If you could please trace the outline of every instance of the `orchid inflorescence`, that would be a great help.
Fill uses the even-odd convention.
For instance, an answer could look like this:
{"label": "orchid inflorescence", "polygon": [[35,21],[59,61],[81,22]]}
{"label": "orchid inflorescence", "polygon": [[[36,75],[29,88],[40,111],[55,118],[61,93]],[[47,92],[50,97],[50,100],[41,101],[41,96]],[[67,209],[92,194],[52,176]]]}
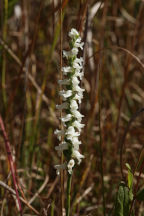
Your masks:
{"label": "orchid inflorescence", "polygon": [[55,133],[61,143],[57,146],[55,148],[58,152],[59,155],[63,152],[66,158],[66,162],[60,165],[55,165],[56,170],[58,175],[60,174],[60,170],[66,169],[71,176],[73,168],[75,165],[75,159],[80,165],[81,159],[85,157],[79,152],[79,146],[81,142],[78,138],[80,135],[81,129],[85,126],[81,122],[83,116],[78,110],[79,105],[83,97],[83,93],[84,89],[79,86],[80,82],[84,74],[82,70],[83,68],[83,57],[78,58],[77,56],[80,48],[82,51],[84,43],[81,41],[81,37],[76,29],[72,29],[69,33],[70,41],[69,45],[71,49],[70,51],[63,51],[63,57],[68,61],[68,66],[62,68],[63,75],[65,79],[57,81],[61,85],[63,90],[60,91],[59,94],[61,96],[63,103],[59,105],[55,105],[58,110],[65,110],[65,115],[61,117],[61,121],[64,126],[62,130],[56,130]]}

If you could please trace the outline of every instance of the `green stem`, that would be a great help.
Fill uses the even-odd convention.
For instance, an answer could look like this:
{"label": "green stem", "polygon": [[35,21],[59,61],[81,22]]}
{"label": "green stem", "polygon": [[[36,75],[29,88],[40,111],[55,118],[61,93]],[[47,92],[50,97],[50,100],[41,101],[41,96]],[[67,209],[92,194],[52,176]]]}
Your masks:
{"label": "green stem", "polygon": [[71,186],[72,174],[71,176],[68,172],[67,188],[67,203],[66,212],[66,216],[70,216],[70,203],[71,195],[70,194],[71,190]]}

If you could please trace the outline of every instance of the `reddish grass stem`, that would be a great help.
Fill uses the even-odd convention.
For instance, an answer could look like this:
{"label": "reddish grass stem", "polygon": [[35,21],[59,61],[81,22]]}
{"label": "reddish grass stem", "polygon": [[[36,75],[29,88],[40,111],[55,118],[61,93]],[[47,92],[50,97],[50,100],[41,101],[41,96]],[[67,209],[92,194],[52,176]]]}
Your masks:
{"label": "reddish grass stem", "polygon": [[4,137],[6,152],[7,150],[7,155],[9,163],[12,176],[15,190],[16,194],[16,196],[18,203],[20,214],[22,216],[22,209],[20,200],[18,190],[17,191],[18,184],[17,186],[15,171],[14,164],[11,151],[10,144],[5,128],[4,123],[0,114],[0,127],[2,131],[3,139]]}

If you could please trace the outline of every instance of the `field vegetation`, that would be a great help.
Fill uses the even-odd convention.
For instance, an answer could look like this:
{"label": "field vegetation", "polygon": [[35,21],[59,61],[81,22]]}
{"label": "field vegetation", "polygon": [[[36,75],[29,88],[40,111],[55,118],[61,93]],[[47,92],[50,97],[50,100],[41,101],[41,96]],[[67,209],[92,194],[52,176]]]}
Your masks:
{"label": "field vegetation", "polygon": [[[49,216],[62,216],[62,207],[66,207],[67,173],[63,172],[63,179],[56,175],[55,165],[60,163],[61,159],[54,148],[60,143],[53,132],[61,125],[59,120],[60,114],[56,107],[60,102],[58,81],[61,75],[61,67],[67,64],[66,60],[62,57],[62,50],[69,50],[69,41],[68,32],[73,28],[79,30],[85,48],[80,52],[84,59],[84,75],[81,85],[85,90],[83,99],[79,110],[84,116],[82,121],[85,125],[81,133],[81,140],[80,151],[85,157],[80,165],[74,168],[73,173],[71,191],[71,201],[70,216],[144,216],[144,152],[143,148],[144,142],[144,51],[144,0],[38,0],[0,0],[0,7],[0,216],[13,216],[17,215],[30,216],[34,215]],[[67,214],[63,208],[63,216]]]}

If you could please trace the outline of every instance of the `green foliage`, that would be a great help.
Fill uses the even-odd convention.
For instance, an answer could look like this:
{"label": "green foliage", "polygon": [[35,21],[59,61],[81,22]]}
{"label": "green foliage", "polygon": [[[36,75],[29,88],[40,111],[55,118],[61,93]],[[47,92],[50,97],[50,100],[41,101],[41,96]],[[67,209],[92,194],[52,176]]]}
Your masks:
{"label": "green foliage", "polygon": [[127,176],[128,180],[129,193],[129,197],[131,201],[133,198],[133,177],[134,177],[130,166],[127,162],[126,165],[127,169],[128,167],[128,178]]}
{"label": "green foliage", "polygon": [[115,207],[114,216],[128,216],[130,204],[130,196],[129,189],[124,182],[121,182],[119,186],[119,188],[117,194],[115,203]]}
{"label": "green foliage", "polygon": [[[60,180],[56,176],[54,165],[59,164],[60,160],[54,147],[60,144],[52,132],[59,127],[59,113],[55,108],[55,104],[59,104],[58,88],[57,81],[60,77],[60,33],[62,29],[62,49],[68,50],[67,32],[72,28],[81,28],[82,38],[87,40],[84,53],[85,58],[84,67],[85,77],[82,84],[86,89],[81,107],[81,111],[85,116],[84,122],[86,126],[82,132],[82,144],[81,149],[85,156],[85,160],[75,171],[72,183],[72,199],[73,207],[71,215],[88,215],[101,216],[106,203],[106,215],[129,216],[129,210],[133,199],[134,183],[134,173],[143,173],[144,155],[144,149],[140,152],[140,146],[143,142],[143,115],[139,116],[142,112],[134,113],[143,107],[143,92],[144,81],[142,73],[143,67],[142,61],[144,57],[143,49],[144,27],[144,9],[142,0],[107,1],[108,5],[104,4],[95,12],[98,1],[93,0],[86,6],[88,0],[78,1],[73,0],[69,1],[64,0],[62,15],[63,29],[60,25],[60,1],[47,1],[36,0],[26,1],[14,0],[1,0],[0,5],[0,33],[7,46],[0,44],[0,66],[1,70],[0,83],[2,83],[2,65],[5,65],[5,83],[0,86],[1,114],[5,122],[16,164],[17,176],[25,196],[29,201],[45,181],[45,175],[49,175],[49,181],[31,204],[42,215],[56,216],[60,214]],[[127,175],[125,183],[117,184],[120,167],[118,151],[120,137],[125,131],[126,125],[131,119],[123,149],[123,158],[131,164],[126,164]],[[1,185],[1,195],[0,204],[1,214],[14,216],[19,214],[14,200]],[[12,178],[7,178],[10,172],[2,135],[0,136],[1,150],[0,170],[1,180],[13,188]],[[144,216],[144,190],[143,179],[139,178],[138,185],[139,189],[134,198],[139,202],[134,202],[132,208],[136,215]],[[29,63],[28,73],[32,78],[25,82],[25,74],[20,65],[25,65],[25,50],[27,38],[30,48],[32,42],[32,53],[27,56]],[[14,19],[14,6],[21,3],[23,16],[18,20]],[[105,203],[102,204],[102,182],[99,175],[104,176],[104,195]],[[29,214],[34,215],[31,210],[23,203],[23,214]],[[6,91],[6,106],[4,106],[2,92]],[[95,184],[94,189],[89,192],[87,190],[91,184]],[[115,198],[115,205],[112,210],[111,207]],[[26,8],[28,17],[23,15]],[[3,38],[3,28],[7,34]],[[101,95],[97,92],[101,85]],[[25,35],[25,27],[28,27],[28,31]],[[6,60],[2,57],[5,51]],[[117,194],[113,193],[118,186]],[[67,63],[64,58],[63,67]],[[102,145],[101,149],[99,143],[100,138]],[[89,20],[92,14],[96,16]],[[101,118],[98,112],[100,106]],[[125,16],[121,13],[125,9]],[[137,167],[133,171],[130,167]],[[90,30],[92,37],[88,36]],[[89,13],[85,10],[89,7]],[[7,8],[4,3],[8,2]],[[7,48],[13,52],[9,53]],[[64,177],[64,186],[66,180]],[[82,197],[81,201],[77,201]]]}
{"label": "green foliage", "polygon": [[120,183],[116,198],[115,205],[115,209],[114,216],[128,216],[129,214],[130,204],[133,199],[133,179],[134,177],[130,166],[127,162],[126,165],[126,166],[128,170],[128,177],[127,175],[128,182],[128,186],[123,182]]}

